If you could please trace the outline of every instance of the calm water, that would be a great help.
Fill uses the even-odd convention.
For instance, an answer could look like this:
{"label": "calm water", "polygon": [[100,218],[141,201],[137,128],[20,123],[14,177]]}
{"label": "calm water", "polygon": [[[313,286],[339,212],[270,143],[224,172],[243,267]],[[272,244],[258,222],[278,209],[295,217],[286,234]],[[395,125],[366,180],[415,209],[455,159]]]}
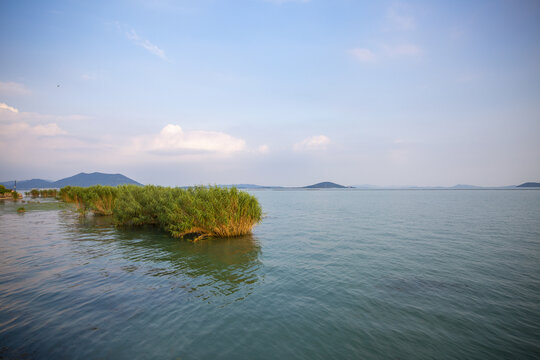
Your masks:
{"label": "calm water", "polygon": [[193,243],[170,238],[167,234],[151,229],[127,231],[113,228],[107,219],[82,219],[56,203],[24,204],[29,212],[16,214],[17,205],[9,202],[0,205],[0,357],[38,359],[361,359],[378,358],[427,359],[440,358],[479,359],[540,358],[540,191],[372,191],[338,190],[334,191],[253,191],[260,201],[267,216],[250,237]]}

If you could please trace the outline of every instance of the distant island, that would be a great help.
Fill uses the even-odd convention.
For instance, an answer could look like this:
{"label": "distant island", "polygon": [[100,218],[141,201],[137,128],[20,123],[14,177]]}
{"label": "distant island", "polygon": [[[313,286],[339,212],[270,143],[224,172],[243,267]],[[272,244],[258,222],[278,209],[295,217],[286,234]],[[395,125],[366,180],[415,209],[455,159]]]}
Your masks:
{"label": "distant island", "polygon": [[527,182],[517,186],[518,187],[522,188],[529,187],[540,187],[540,183],[536,182]]}
{"label": "distant island", "polygon": [[[72,186],[87,187],[97,185],[101,185],[114,186],[126,184],[143,185],[121,174],[107,174],[105,173],[96,172],[92,173],[82,173],[55,181],[51,181],[40,179],[17,181],[17,189],[61,188],[67,186]],[[14,188],[14,181],[9,181],[0,183],[7,188]]]}
{"label": "distant island", "polygon": [[338,188],[348,188],[345,186],[341,185],[331,182],[321,182],[319,183],[307,186],[302,187],[304,188],[309,189],[319,189]]}

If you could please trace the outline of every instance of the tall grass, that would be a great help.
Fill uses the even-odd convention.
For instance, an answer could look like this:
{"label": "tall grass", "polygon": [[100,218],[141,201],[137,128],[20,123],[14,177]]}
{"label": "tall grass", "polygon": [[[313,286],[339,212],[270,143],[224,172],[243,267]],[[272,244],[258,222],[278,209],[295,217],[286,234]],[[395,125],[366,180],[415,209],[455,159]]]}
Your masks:
{"label": "tall grass", "polygon": [[60,190],[60,198],[64,201],[74,203],[82,214],[91,211],[97,215],[112,215],[116,226],[127,226],[157,225],[170,233],[174,237],[182,238],[186,236],[190,236],[197,240],[208,237],[229,237],[249,234],[255,224],[262,220],[262,210],[256,198],[248,193],[239,191],[235,188],[205,187],[199,186],[186,189],[151,186],[122,185],[117,187],[101,186],[94,186],[86,188],[76,187],[65,187]]}
{"label": "tall grass", "polygon": [[113,214],[114,201],[116,196],[117,188],[109,186],[105,186],[95,185],[97,186],[85,187],[87,188],[66,186],[60,190],[59,195],[60,199],[66,202],[73,203],[77,207],[78,211],[84,214],[88,211],[92,211],[96,215],[104,216]]}
{"label": "tall grass", "polygon": [[216,187],[194,187],[179,192],[175,198],[169,200],[172,206],[166,207],[163,215],[166,230],[176,237],[182,237],[189,234],[197,234],[198,238],[210,237],[228,237],[249,234],[254,225],[260,221],[262,216],[261,208],[256,198],[245,192],[239,191],[235,188],[227,189]]}
{"label": "tall grass", "polygon": [[25,194],[29,195],[34,198],[37,197],[41,197],[45,198],[50,197],[56,197],[57,195],[57,190],[55,189],[44,189],[40,190],[36,189],[33,189]]}

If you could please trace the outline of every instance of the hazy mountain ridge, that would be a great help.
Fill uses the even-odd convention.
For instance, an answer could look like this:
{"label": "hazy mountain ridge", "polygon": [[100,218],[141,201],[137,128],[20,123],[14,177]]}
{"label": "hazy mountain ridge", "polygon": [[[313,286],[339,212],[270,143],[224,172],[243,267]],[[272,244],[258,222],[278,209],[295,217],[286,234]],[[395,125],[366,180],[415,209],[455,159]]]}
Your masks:
{"label": "hazy mountain ridge", "polygon": [[318,189],[337,188],[346,188],[346,186],[345,186],[331,182],[322,182],[311,185],[305,186],[302,188],[311,189]]}
{"label": "hazy mountain ridge", "polygon": [[[44,188],[50,188],[54,186],[50,185],[54,182],[46,180],[40,179],[30,179],[32,180],[17,181],[17,188],[22,189],[32,189],[37,188],[35,189]],[[6,181],[8,182],[4,182],[0,183],[0,184],[5,186],[7,188],[13,188],[16,182],[12,181]]]}
{"label": "hazy mountain ridge", "polygon": [[[17,181],[17,189],[61,188],[65,186],[77,186],[86,187],[96,185],[102,185],[115,186],[125,184],[143,185],[121,174],[110,174],[95,172],[93,173],[82,173],[55,181],[51,181],[40,179]],[[14,181],[9,181],[0,183],[1,184],[8,188],[14,188]]]}
{"label": "hazy mountain ridge", "polygon": [[522,188],[539,187],[540,187],[540,183],[536,182],[527,182],[522,184],[517,186],[517,187]]}
{"label": "hazy mountain ridge", "polygon": [[[540,188],[540,182],[526,182],[520,185],[496,186],[490,187],[462,184],[447,187],[443,186],[382,186],[366,184],[349,186],[345,186],[335,183],[327,181],[305,186],[284,186],[262,185],[241,183],[239,184],[221,184],[216,186],[229,188],[234,187],[241,189],[248,190],[281,189],[285,190],[300,189],[344,189],[349,188],[367,190],[462,190],[470,190],[509,189],[532,188]],[[129,184],[142,185],[142,184],[121,174],[110,174],[96,172],[92,173],[82,173],[55,181],[51,181],[42,179],[36,179],[17,181],[17,188],[20,189],[60,188],[66,186],[77,186],[86,187],[96,185],[102,185],[115,186],[125,184]],[[0,182],[0,184],[8,188],[14,188],[14,181]],[[191,186],[182,186],[186,188]]]}

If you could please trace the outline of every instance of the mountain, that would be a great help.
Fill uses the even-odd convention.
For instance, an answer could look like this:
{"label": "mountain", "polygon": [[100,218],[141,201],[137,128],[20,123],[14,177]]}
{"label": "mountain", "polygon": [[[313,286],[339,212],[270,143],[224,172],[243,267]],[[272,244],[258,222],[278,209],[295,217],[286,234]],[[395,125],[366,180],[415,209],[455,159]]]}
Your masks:
{"label": "mountain", "polygon": [[[125,184],[143,185],[121,174],[108,174],[96,172],[93,173],[82,173],[66,178],[54,182],[40,179],[25,180],[17,182],[17,189],[61,188],[65,186],[77,186],[86,187],[96,185],[102,185],[115,186]],[[7,188],[14,188],[14,181],[0,183]]]}
{"label": "mountain", "polygon": [[302,188],[313,189],[318,189],[337,188],[346,188],[346,186],[341,185],[331,182],[320,182],[322,183],[312,184],[314,185],[305,186]]}
{"label": "mountain", "polygon": [[[44,188],[49,188],[53,187],[53,182],[41,179],[32,179],[30,180],[18,181],[16,185],[18,189],[23,189]],[[13,189],[16,182],[12,181],[6,181],[8,182],[4,182],[0,183],[2,185],[9,189]]]}
{"label": "mountain", "polygon": [[57,181],[53,183],[54,187],[60,188],[66,186],[77,186],[86,187],[96,185],[102,185],[115,186],[125,184],[143,185],[121,174],[108,174],[96,172],[90,174],[84,173],[80,173],[71,177],[65,178]]}
{"label": "mountain", "polygon": [[540,187],[540,183],[536,182],[527,182],[517,186],[518,187],[522,188],[527,187]]}

